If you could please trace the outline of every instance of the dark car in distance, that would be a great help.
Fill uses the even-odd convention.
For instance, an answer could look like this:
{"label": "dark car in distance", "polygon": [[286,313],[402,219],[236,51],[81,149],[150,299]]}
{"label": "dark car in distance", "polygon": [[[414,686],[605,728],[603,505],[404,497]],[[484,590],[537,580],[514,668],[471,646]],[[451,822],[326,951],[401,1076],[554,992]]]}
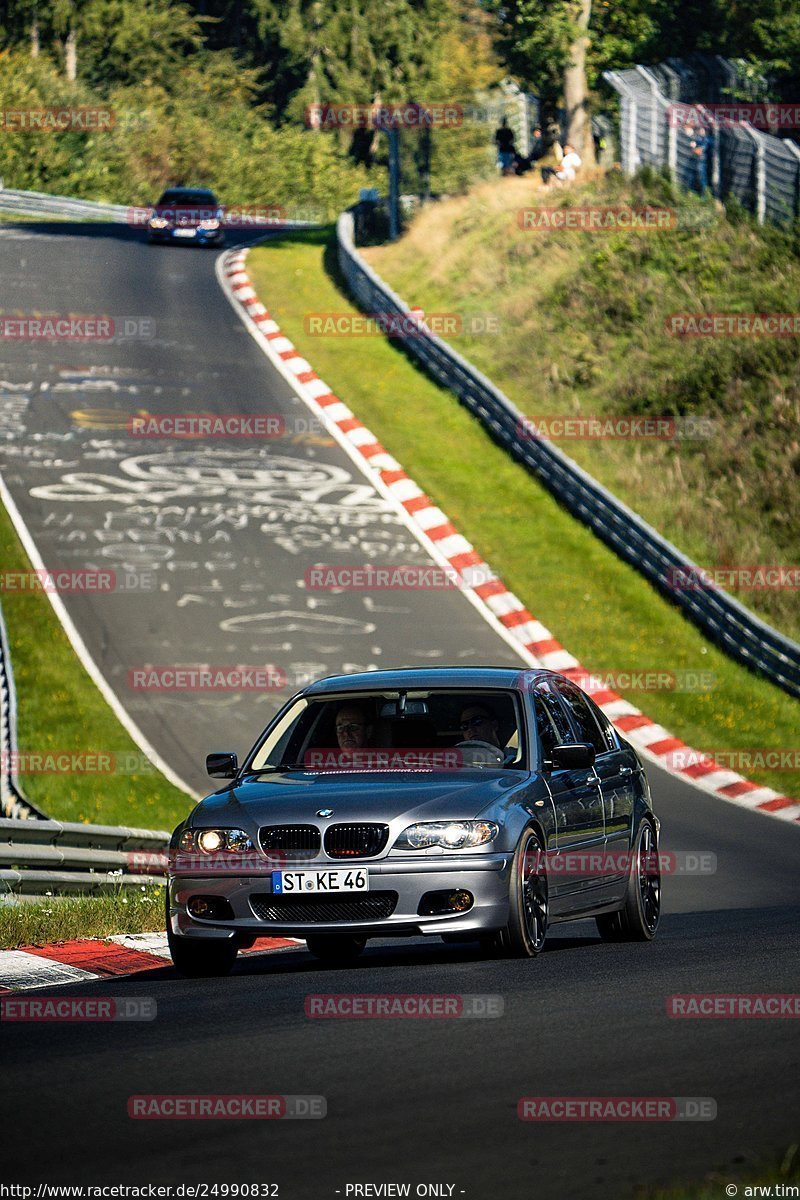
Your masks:
{"label": "dark car in distance", "polygon": [[324,678],[306,687],[281,709],[240,766],[234,753],[209,754],[206,769],[225,784],[198,804],[172,836],[167,894],[167,932],[174,963],[186,975],[226,974],[240,950],[266,934],[303,938],[314,955],[334,962],[354,958],[370,938],[438,936],[449,942],[477,940],[494,954],[533,957],[541,951],[550,925],[591,916],[606,940],[651,940],[660,918],[659,828],[645,772],[633,748],[575,683],[550,671],[484,667],[440,667],[390,670]]}
{"label": "dark car in distance", "polygon": [[147,217],[148,240],[152,243],[179,243],[221,247],[224,243],[224,211],[212,191],[205,189],[177,187],[166,189]]}

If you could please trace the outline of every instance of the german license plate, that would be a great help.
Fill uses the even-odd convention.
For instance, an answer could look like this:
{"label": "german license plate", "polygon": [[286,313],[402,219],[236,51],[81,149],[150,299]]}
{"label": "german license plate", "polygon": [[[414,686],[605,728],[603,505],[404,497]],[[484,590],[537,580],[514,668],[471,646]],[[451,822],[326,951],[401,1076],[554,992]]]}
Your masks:
{"label": "german license plate", "polygon": [[366,869],[343,869],[323,871],[272,871],[273,894],[337,894],[348,892],[369,891],[369,877]]}
{"label": "german license plate", "polygon": [[196,234],[196,230],[193,228],[178,228],[174,230],[174,237],[193,238]]}

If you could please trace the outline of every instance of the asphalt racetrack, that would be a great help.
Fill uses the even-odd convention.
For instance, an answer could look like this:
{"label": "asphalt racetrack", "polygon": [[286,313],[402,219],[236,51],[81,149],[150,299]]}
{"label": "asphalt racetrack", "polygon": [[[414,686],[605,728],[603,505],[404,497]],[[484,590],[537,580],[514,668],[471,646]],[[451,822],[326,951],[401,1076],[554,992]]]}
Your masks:
{"label": "asphalt racetrack", "polygon": [[[166,967],[133,979],[80,985],[69,994],[153,996],[158,1019],[128,1024],[18,1024],[2,1029],[2,1126],[6,1181],[88,1184],[276,1183],[282,1200],[335,1197],[356,1183],[445,1185],[444,1196],[606,1200],[785,1149],[798,1134],[798,1034],[793,1020],[674,1019],[667,1016],[667,996],[689,992],[785,993],[798,989],[797,830],[772,817],[745,811],[649,767],[665,850],[694,850],[717,856],[713,874],[666,877],[662,926],[653,944],[605,945],[588,922],[554,928],[541,957],[523,962],[485,959],[471,946],[445,946],[438,939],[371,943],[355,967],[326,969],[302,949],[240,962],[229,979],[186,981]],[[305,570],[318,562],[424,563],[421,546],[269,365],[218,287],[212,252],[146,246],[135,232],[107,225],[0,227],[0,263],[8,311],[92,313],[148,322],[149,336],[105,343],[4,342],[0,350],[2,474],[47,567],[110,568],[132,582],[128,592],[64,597],[69,613],[110,686],[158,752],[190,787],[206,792],[203,757],[211,749],[245,750],[288,691],[199,694],[137,691],[129,673],[142,665],[275,663],[289,681],[336,671],[388,666],[520,662],[509,645],[454,591],[316,594],[304,585]],[[323,1120],[146,1121],[128,1117],[129,1096],[176,1093],[322,1095],[328,1106]],[[714,1121],[642,1123],[531,1123],[516,1116],[521,1096],[712,1097],[718,1112]],[[312,1019],[304,1011],[308,995],[344,992],[487,994],[502,997],[504,1014],[496,1019]],[[139,440],[124,428],[132,413],[278,413],[287,424],[284,437],[263,443]]]}

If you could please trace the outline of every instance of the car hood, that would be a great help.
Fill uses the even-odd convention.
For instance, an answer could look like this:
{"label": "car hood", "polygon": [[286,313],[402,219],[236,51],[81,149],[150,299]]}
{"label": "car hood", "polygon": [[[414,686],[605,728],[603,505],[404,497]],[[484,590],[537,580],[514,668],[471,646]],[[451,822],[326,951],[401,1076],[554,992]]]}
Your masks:
{"label": "car hood", "polygon": [[192,227],[204,220],[221,219],[221,213],[219,209],[211,205],[207,206],[193,206],[177,204],[155,206],[151,215],[165,218],[180,226]]}
{"label": "car hood", "polygon": [[[292,772],[251,780],[207,797],[191,814],[190,825],[197,827],[219,824],[244,825],[248,832],[264,824],[341,822],[370,820],[383,822],[475,818],[494,805],[507,801],[511,791],[528,781],[528,773],[519,771],[476,769],[415,775],[371,772],[369,778],[354,774],[339,775]],[[320,809],[332,809],[331,818],[318,818]]]}

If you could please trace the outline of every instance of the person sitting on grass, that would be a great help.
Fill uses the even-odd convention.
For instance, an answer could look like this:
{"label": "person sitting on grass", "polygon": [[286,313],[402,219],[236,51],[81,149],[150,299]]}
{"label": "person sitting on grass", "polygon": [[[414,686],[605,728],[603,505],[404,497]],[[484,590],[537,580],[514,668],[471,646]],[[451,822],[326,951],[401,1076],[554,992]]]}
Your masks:
{"label": "person sitting on grass", "polygon": [[564,145],[564,153],[558,168],[542,167],[542,181],[548,187],[554,182],[559,186],[575,180],[578,168],[582,165],[582,161],[572,145],[568,143]]}

